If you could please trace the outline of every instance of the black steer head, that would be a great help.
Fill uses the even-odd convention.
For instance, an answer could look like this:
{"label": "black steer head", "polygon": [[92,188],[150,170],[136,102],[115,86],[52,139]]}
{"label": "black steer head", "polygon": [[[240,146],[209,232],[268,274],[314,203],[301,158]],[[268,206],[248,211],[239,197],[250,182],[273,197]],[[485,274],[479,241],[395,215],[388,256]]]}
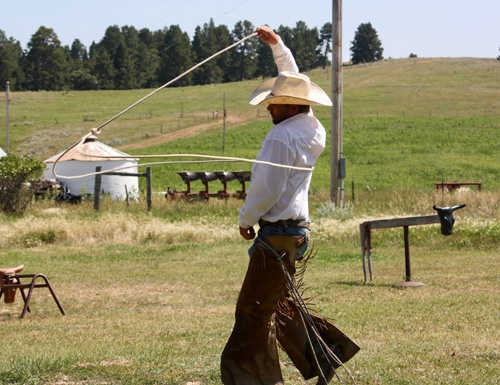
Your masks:
{"label": "black steer head", "polygon": [[458,209],[465,207],[467,205],[463,204],[462,205],[458,205],[450,207],[441,207],[434,205],[433,207],[437,212],[440,219],[441,225],[441,233],[446,236],[447,235],[451,235],[453,230],[453,225],[455,220],[453,216],[453,212]]}

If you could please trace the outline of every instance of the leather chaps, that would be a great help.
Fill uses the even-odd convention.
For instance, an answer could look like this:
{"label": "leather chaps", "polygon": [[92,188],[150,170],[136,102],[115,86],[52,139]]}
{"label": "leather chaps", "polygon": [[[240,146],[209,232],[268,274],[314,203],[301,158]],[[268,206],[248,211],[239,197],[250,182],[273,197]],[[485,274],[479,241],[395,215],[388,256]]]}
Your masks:
{"label": "leather chaps", "polygon": [[[224,385],[284,385],[277,348],[278,344],[287,354],[305,379],[321,376],[317,384],[325,384],[333,377],[334,369],[341,363],[333,364],[324,354],[317,341],[310,344],[307,330],[295,305],[288,297],[287,283],[281,262],[277,258],[277,254],[258,246],[250,259],[246,275],[236,304],[235,319],[233,330],[223,351],[221,359],[221,378]],[[341,362],[345,362],[358,352],[359,347],[333,325],[321,317],[311,316],[321,337],[334,351]],[[295,274],[295,259],[303,238],[298,236],[294,237],[282,236],[270,236],[265,239],[279,255],[285,254],[283,258],[287,270],[292,278]],[[317,360],[320,365],[318,369]]]}

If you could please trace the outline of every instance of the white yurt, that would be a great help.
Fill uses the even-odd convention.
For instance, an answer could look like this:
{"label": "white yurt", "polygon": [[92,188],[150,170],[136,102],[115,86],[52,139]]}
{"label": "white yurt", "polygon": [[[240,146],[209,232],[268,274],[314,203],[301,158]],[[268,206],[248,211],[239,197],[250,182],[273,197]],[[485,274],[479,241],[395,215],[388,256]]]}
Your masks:
{"label": "white yurt", "polygon": [[0,149],[0,158],[5,157],[7,155],[3,149],[1,147]]}
{"label": "white yurt", "polygon": [[[79,176],[96,172],[96,166],[101,166],[101,171],[107,171],[121,168],[115,172],[138,174],[138,167],[137,159],[131,158],[112,159],[117,156],[121,157],[129,155],[117,150],[98,141],[95,136],[89,136],[86,140],[72,148],[58,160],[64,151],[44,161],[46,165],[44,173],[45,179],[55,179],[68,189],[72,195],[94,194],[95,179],[95,175],[78,177]],[[115,200],[121,200],[126,198],[128,192],[129,198],[137,198],[139,190],[138,176],[102,175],[101,184],[101,194],[108,194]]]}

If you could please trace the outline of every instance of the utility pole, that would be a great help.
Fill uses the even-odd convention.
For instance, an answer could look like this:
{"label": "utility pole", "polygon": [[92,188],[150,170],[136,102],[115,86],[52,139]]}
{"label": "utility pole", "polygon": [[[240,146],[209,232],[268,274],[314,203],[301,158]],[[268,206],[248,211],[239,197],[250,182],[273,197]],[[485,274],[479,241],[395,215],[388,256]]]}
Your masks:
{"label": "utility pole", "polygon": [[223,123],[222,142],[222,151],[224,154],[225,150],[225,143],[226,125],[226,96],[224,91],[223,96]]}
{"label": "utility pole", "polygon": [[345,171],[345,160],[342,153],[342,115],[343,101],[342,103],[343,87],[342,56],[342,8],[341,4],[342,0],[332,0],[332,41],[333,45],[332,52],[332,122],[330,172],[331,172],[330,193],[330,200],[338,206],[343,206],[344,185]]}
{"label": "utility pole", "polygon": [[6,146],[5,151],[8,155],[9,151],[9,87],[10,83],[8,80],[6,83]]}

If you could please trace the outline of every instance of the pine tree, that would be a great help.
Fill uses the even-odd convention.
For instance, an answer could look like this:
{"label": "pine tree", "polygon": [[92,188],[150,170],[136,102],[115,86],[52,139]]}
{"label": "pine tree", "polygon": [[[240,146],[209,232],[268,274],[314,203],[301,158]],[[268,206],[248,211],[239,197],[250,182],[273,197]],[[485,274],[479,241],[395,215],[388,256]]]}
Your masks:
{"label": "pine tree", "polygon": [[353,64],[357,64],[362,63],[378,61],[383,59],[383,50],[382,45],[376,30],[372,27],[371,23],[361,23],[355,34],[354,40],[351,43],[350,50],[352,54],[351,60]]}
{"label": "pine tree", "polygon": [[23,56],[21,44],[12,38],[7,38],[4,31],[0,30],[0,84],[5,85],[7,81],[9,81],[11,89],[20,88],[16,84],[24,79],[24,73],[20,67],[20,63]]}
{"label": "pine tree", "polygon": [[295,49],[297,63],[301,71],[307,71],[316,68],[318,60],[318,48],[321,44],[321,42],[317,28],[309,29],[304,21],[299,21],[293,30],[294,36],[294,40],[299,43]]}
{"label": "pine tree", "polygon": [[[229,72],[230,78],[226,77],[229,81],[239,81],[254,78],[257,64],[256,57],[257,43],[256,39],[248,39],[243,42],[231,50],[231,64]],[[253,33],[255,29],[252,23],[247,20],[242,21],[238,21],[235,25],[232,32],[233,38],[233,42],[236,42]]]}
{"label": "pine tree", "polygon": [[90,48],[89,53],[91,72],[97,81],[96,88],[100,90],[111,90],[115,87],[114,83],[114,79],[116,72],[114,68],[112,59],[110,55],[106,50],[104,46],[99,44],[92,44]]}
{"label": "pine tree", "polygon": [[[160,60],[158,70],[158,78],[161,84],[164,84],[186,71],[192,67],[192,52],[189,37],[187,33],[183,32],[178,25],[172,25],[165,34],[164,42],[161,46],[159,54]],[[178,87],[187,86],[192,84],[192,73],[189,73],[171,85],[173,87]]]}
{"label": "pine tree", "polygon": [[329,64],[328,56],[332,51],[331,47],[333,36],[332,23],[328,22],[328,23],[324,24],[320,31],[320,45],[318,48],[318,63],[324,70]]}
{"label": "pine tree", "polygon": [[[196,28],[192,44],[195,62],[198,63],[206,59],[219,51],[218,47],[216,29],[212,18],[209,23],[204,24],[203,28],[198,27]],[[200,85],[221,83],[223,76],[222,70],[218,66],[216,61],[209,61],[195,71],[193,78],[194,84]]]}
{"label": "pine tree", "polygon": [[26,57],[26,72],[29,82],[28,89],[36,91],[40,90],[53,91],[60,90],[65,88],[65,76],[67,73],[67,65],[65,51],[53,29],[42,26],[38,30],[32,37],[28,45],[28,51]]}

